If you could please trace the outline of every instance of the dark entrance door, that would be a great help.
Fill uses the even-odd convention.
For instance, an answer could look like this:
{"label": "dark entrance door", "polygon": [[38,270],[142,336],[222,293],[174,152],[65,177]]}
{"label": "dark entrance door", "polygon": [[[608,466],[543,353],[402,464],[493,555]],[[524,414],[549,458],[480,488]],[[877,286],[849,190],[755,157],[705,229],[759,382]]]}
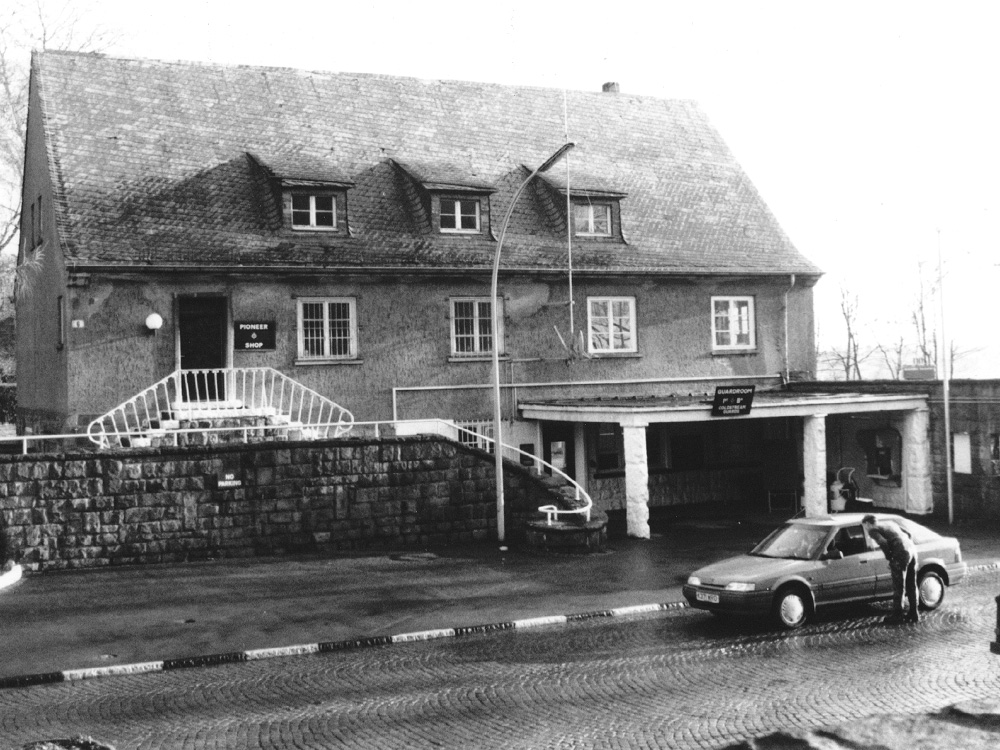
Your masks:
{"label": "dark entrance door", "polygon": [[[575,481],[575,453],[574,424],[565,422],[543,422],[542,427],[543,453],[542,459],[558,468]],[[552,472],[546,468],[547,473]]]}
{"label": "dark entrance door", "polygon": [[225,398],[224,374],[220,371],[226,367],[226,330],[228,318],[228,300],[221,297],[181,297],[178,301],[178,318],[180,362],[181,369],[187,371],[182,382],[182,399],[186,401],[220,400]]}

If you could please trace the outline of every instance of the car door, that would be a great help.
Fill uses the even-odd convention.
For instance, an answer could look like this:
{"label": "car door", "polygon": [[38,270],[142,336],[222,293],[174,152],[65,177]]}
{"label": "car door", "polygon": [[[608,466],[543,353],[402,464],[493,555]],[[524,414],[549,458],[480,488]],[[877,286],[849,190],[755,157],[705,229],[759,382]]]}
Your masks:
{"label": "car door", "polygon": [[868,546],[871,551],[872,561],[872,567],[876,575],[875,592],[875,598],[892,598],[894,591],[889,563],[881,548],[874,539],[866,535]]}
{"label": "car door", "polygon": [[[874,556],[868,546],[863,527],[859,524],[840,528],[832,536],[822,560],[823,567],[817,576],[818,587],[817,600],[826,603],[870,598],[874,595],[877,577]],[[843,558],[834,556],[839,552]]]}

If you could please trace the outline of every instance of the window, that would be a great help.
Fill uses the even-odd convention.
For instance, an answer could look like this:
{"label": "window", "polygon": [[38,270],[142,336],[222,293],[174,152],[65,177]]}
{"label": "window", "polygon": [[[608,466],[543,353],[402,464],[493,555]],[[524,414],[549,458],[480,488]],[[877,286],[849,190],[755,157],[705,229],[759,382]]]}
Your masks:
{"label": "window", "polygon": [[863,554],[870,550],[862,526],[857,525],[842,528],[837,533],[828,548],[828,552],[835,552],[839,551],[844,557],[854,555]]}
{"label": "window", "polygon": [[857,441],[864,451],[866,460],[866,467],[865,472],[868,477],[885,486],[901,486],[901,468],[900,463],[902,452],[902,438],[899,432],[892,428],[887,427],[880,429],[859,430],[857,434]]}
{"label": "window", "polygon": [[464,199],[440,198],[440,231],[445,233],[480,232],[480,203],[478,199]]}
{"label": "window", "polygon": [[317,360],[352,359],[357,358],[357,326],[355,302],[354,298],[303,298],[298,301],[298,355],[300,359]]}
{"label": "window", "polygon": [[637,352],[636,322],[635,315],[635,299],[630,297],[604,297],[602,298],[588,298],[588,343],[590,353],[603,354],[632,353]]}
{"label": "window", "polygon": [[294,229],[306,230],[337,231],[336,198],[332,195],[292,194],[291,199],[291,207],[292,225]]}
{"label": "window", "polygon": [[971,440],[969,432],[953,432],[952,437],[953,459],[953,470],[955,473],[972,474],[972,461]]}
{"label": "window", "polygon": [[459,442],[464,445],[475,448],[492,454],[494,449],[493,436],[493,423],[490,421],[472,421],[470,422],[458,422],[459,432]]}
{"label": "window", "polygon": [[611,236],[611,205],[607,203],[578,203],[573,205],[574,234],[586,236]]}
{"label": "window", "polygon": [[755,344],[753,297],[712,297],[712,316],[713,348],[718,350],[753,349]]}
{"label": "window", "polygon": [[624,456],[624,445],[622,427],[615,423],[601,423],[597,425],[595,447],[596,473],[622,471],[625,465]]}
{"label": "window", "polygon": [[[451,300],[452,334],[452,355],[459,357],[474,357],[492,354],[493,348],[492,321],[492,301],[488,298],[457,298]],[[499,321],[500,347],[498,351],[503,352],[502,307]]]}

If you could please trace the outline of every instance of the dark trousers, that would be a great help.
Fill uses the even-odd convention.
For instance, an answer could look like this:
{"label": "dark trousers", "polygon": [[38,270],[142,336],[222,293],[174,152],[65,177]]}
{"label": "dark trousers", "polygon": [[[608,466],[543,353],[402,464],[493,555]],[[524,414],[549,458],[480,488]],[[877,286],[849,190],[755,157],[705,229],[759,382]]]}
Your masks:
{"label": "dark trousers", "polygon": [[919,603],[916,582],[916,560],[912,557],[904,569],[898,568],[892,564],[891,569],[894,593],[894,609],[895,613],[902,615],[904,611],[903,602],[904,598],[909,600],[910,608],[909,612],[911,617],[916,617]]}

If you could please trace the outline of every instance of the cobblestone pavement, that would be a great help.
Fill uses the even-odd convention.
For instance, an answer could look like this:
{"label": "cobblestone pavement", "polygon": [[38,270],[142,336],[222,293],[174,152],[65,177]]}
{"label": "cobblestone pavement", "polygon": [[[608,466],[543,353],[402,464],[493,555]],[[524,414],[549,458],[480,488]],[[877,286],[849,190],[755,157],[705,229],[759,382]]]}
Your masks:
{"label": "cobblestone pavement", "polygon": [[791,635],[758,626],[726,622],[689,610],[613,622],[594,620],[565,627],[489,634],[397,646],[0,691],[0,748],[16,748],[30,741],[84,734],[124,748],[557,748],[714,748],[784,728],[812,728],[877,714],[926,712],[963,700],[996,696],[1000,685],[1000,656],[991,655],[1000,572],[984,569],[949,591],[945,605],[915,626],[886,626],[879,622],[885,611],[870,607],[833,613]]}

